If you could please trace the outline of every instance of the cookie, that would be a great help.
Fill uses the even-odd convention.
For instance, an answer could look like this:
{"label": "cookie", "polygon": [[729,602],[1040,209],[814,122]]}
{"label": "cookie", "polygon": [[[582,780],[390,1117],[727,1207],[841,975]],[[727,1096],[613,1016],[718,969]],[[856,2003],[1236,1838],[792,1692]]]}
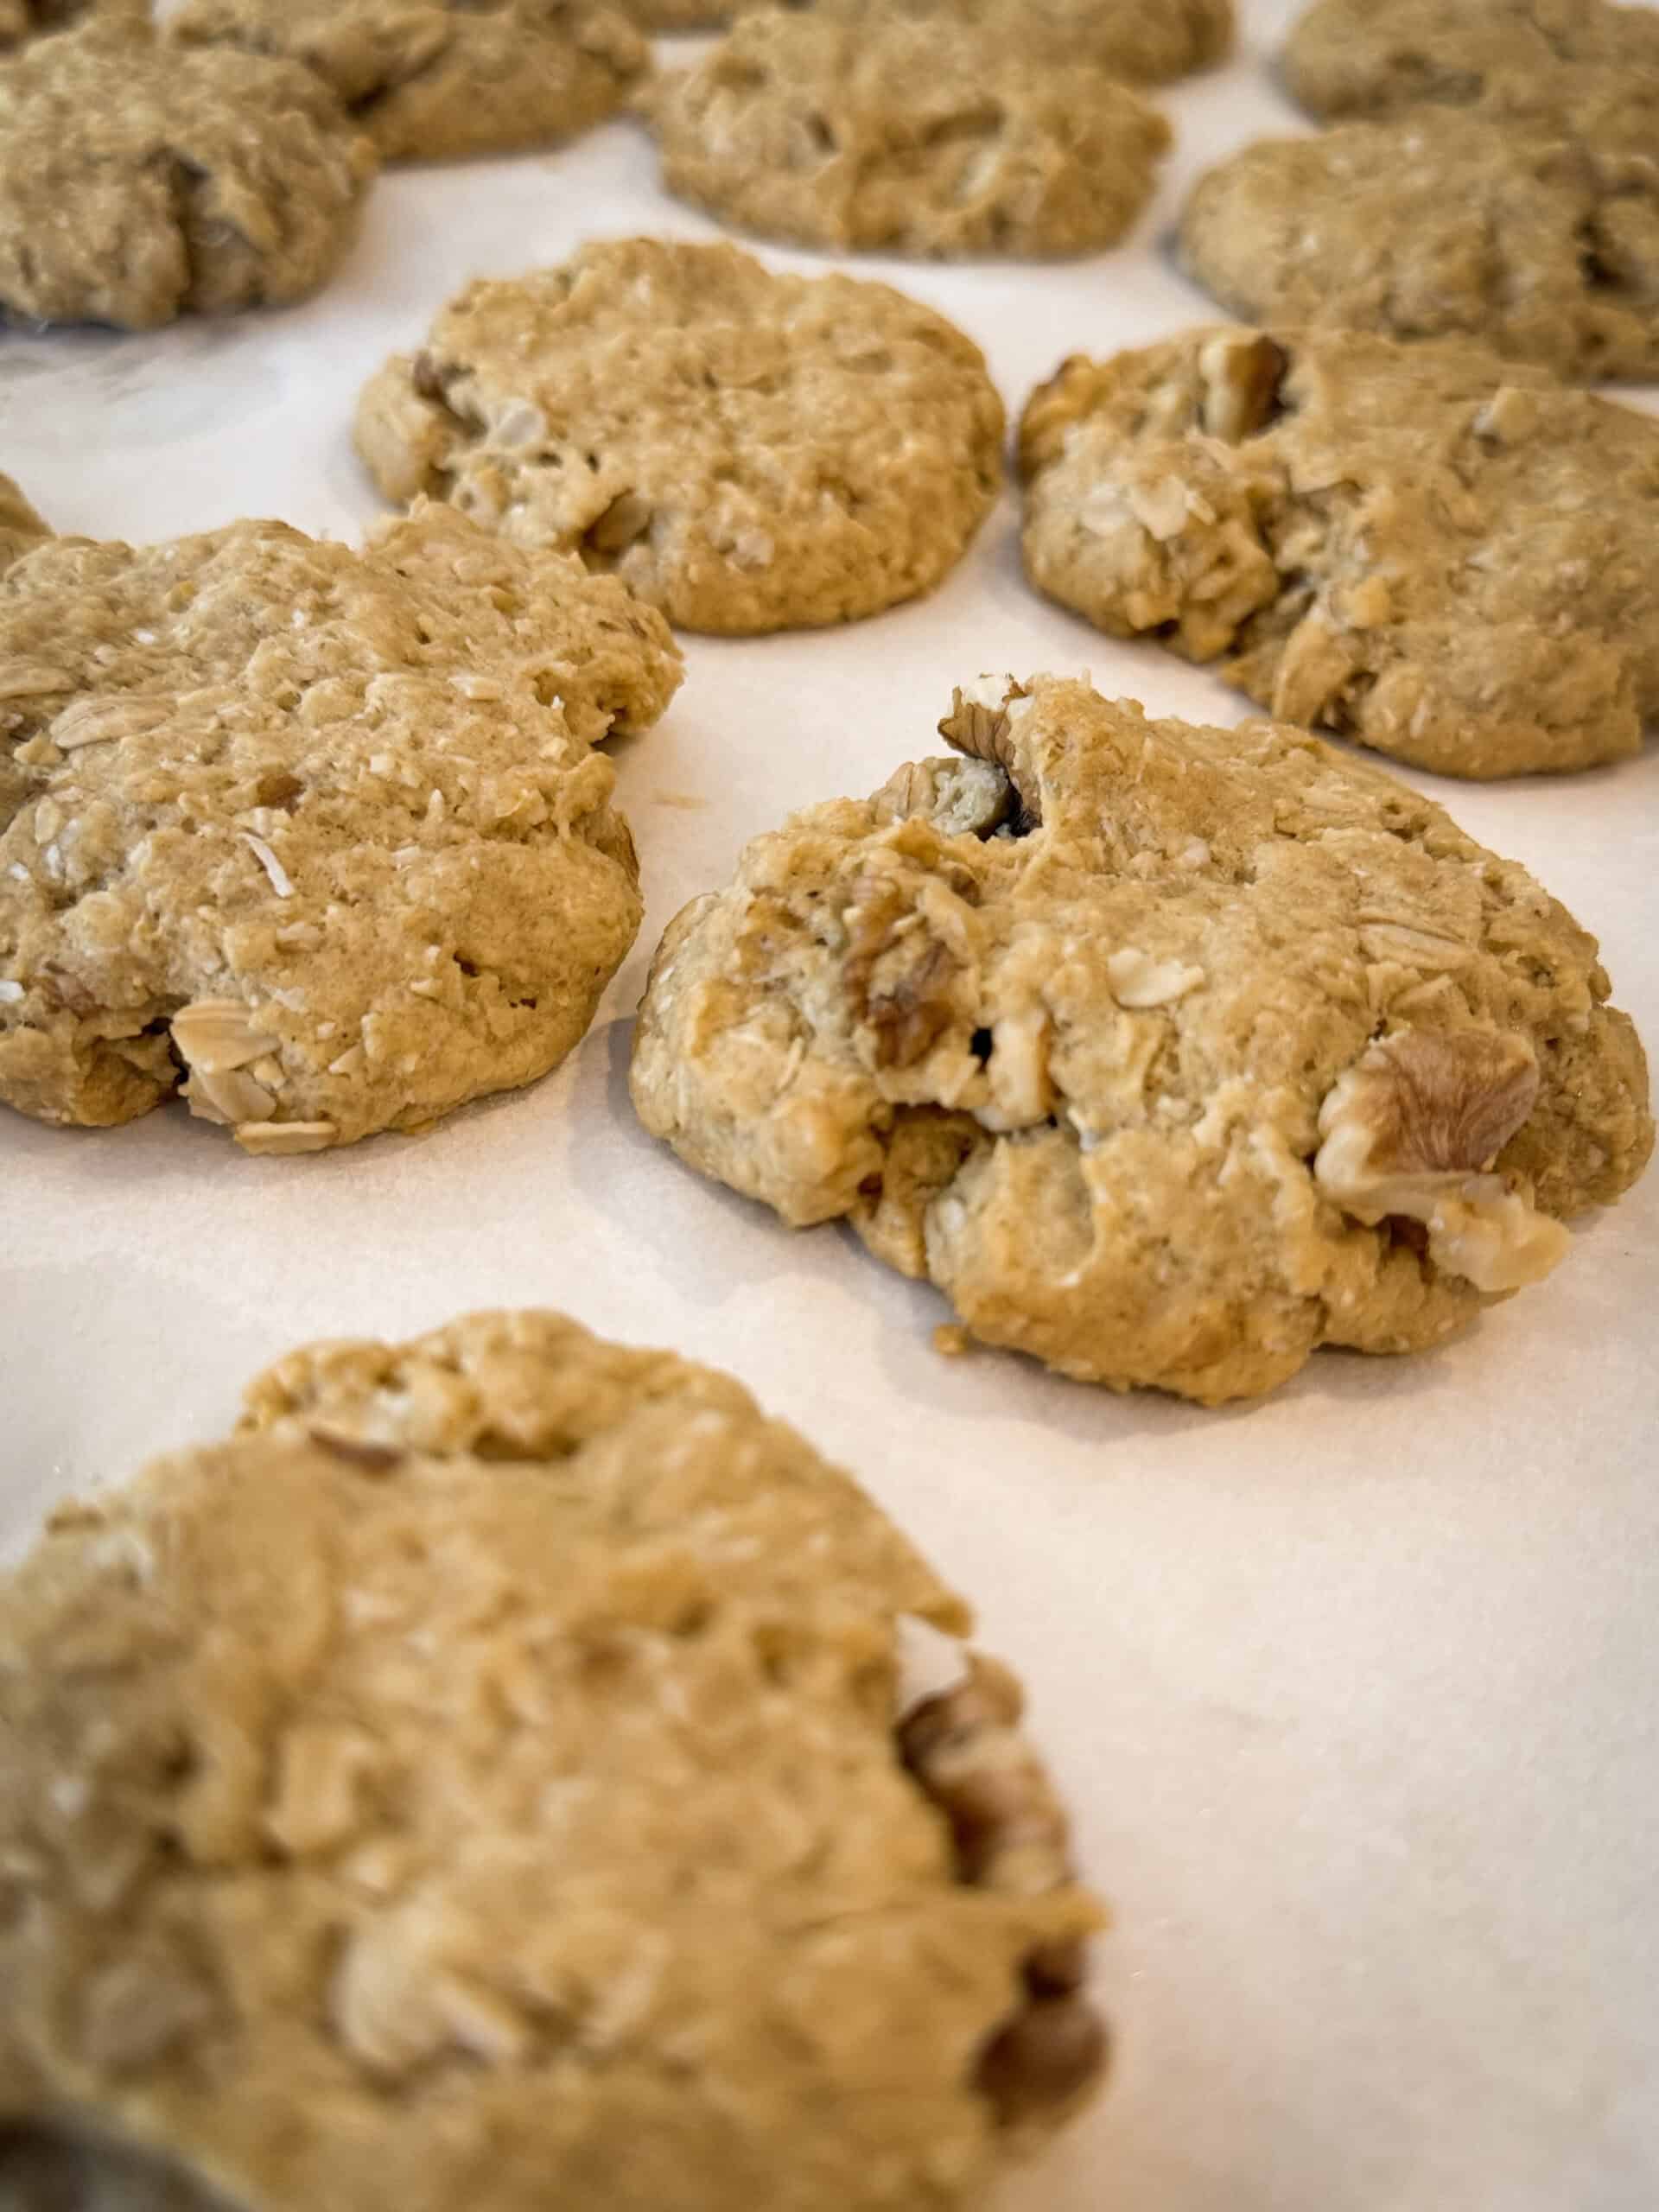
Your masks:
{"label": "cookie", "polygon": [[[553,2204],[625,2212],[878,2212],[965,2207],[1014,2150],[1040,2140],[1082,2101],[1099,2069],[1102,2034],[1078,1984],[1098,1909],[1071,1874],[1061,1804],[1019,1729],[1020,1690],[1002,1667],[958,1653],[968,1611],[857,1486],[720,1372],[601,1342],[555,1314],[480,1314],[409,1344],[334,1344],[294,1354],[255,1383],[241,1433],[156,1463],[125,1488],[60,1510],[32,1557],[0,1583],[0,1842],[18,1909],[0,1923],[0,2164],[51,2152],[108,2170],[168,2160],[174,2183],[258,2212],[396,2203],[411,2212],[542,2212]],[[906,1711],[902,1652],[913,1635],[942,1656],[946,1686]]]}
{"label": "cookie", "polygon": [[50,529],[28,501],[13,479],[0,474],[0,569],[51,533]]}
{"label": "cookie", "polygon": [[641,1122],[695,1168],[772,1207],[793,1227],[847,1218],[878,1257],[941,1288],[971,1335],[1114,1389],[1153,1386],[1209,1403],[1262,1394],[1291,1377],[1320,1344],[1401,1353],[1443,1342],[1492,1300],[1544,1275],[1570,1243],[1560,1221],[1627,1189],[1652,1148],[1644,1058],[1627,1018],[1611,1008],[1594,940],[1523,871],[1466,838],[1442,810],[1384,774],[1284,725],[1200,729],[1100,698],[1082,682],[989,678],[958,695],[940,730],[963,757],[912,763],[868,800],[819,804],[747,847],[729,887],[685,908],[658,948],[637,1025],[631,1088]]}
{"label": "cookie", "polygon": [[831,623],[870,614],[931,588],[957,563],[995,499],[1001,482],[1001,405],[977,347],[941,316],[887,287],[835,275],[815,280],[773,273],[735,247],[633,240],[589,245],[561,268],[470,286],[441,315],[420,353],[395,358],[365,387],[357,415],[357,448],[378,485],[392,499],[441,495],[514,541],[572,550],[692,630],[746,633]]}
{"label": "cookie", "polygon": [[98,24],[34,43],[0,65],[0,311],[46,322],[91,320],[131,328],[156,327],[188,311],[211,313],[294,300],[315,289],[332,272],[353,237],[359,203],[374,171],[374,155],[337,101],[308,69],[227,50],[181,51],[130,30]]}
{"label": "cookie", "polygon": [[1020,434],[1026,569],[1036,586],[1115,636],[1151,635],[1191,659],[1210,662],[1278,717],[1332,728],[1423,769],[1475,779],[1580,768],[1633,754],[1659,705],[1659,581],[1651,555],[1659,518],[1659,423],[1469,344],[1404,345],[1361,333],[1199,329],[1099,363],[1075,356],[1027,403]]}
{"label": "cookie", "polygon": [[187,0],[170,21],[170,34],[188,45],[235,48],[304,62],[323,76],[387,162],[450,158],[518,149],[570,137],[614,113],[650,62],[648,45],[616,10],[594,0],[497,0],[483,8],[470,0]]}
{"label": "cookie", "polygon": [[1012,52],[1050,62],[1100,67],[1115,77],[1141,83],[1162,83],[1215,65],[1226,58],[1232,48],[1235,25],[1232,0],[1167,0],[1167,3],[1150,8],[1141,0],[816,0],[818,13],[870,18],[901,15],[950,26],[986,29],[996,37],[1004,54]]}
{"label": "cookie", "polygon": [[[1091,63],[1122,79],[1147,83],[1164,82],[1217,64],[1231,50],[1234,33],[1233,0],[1177,0],[1153,10],[1138,0],[805,0],[817,14],[841,16],[931,18],[948,25],[991,29],[1005,43],[1005,49],[1072,65]],[[620,0],[628,15],[647,27],[666,30],[709,29],[767,4],[761,0]]]}
{"label": "cookie", "polygon": [[474,1097],[537,1079],[582,1037],[640,920],[636,861],[626,824],[612,808],[613,769],[588,750],[609,729],[644,729],[659,716],[678,679],[677,658],[659,618],[573,562],[509,547],[439,507],[386,530],[361,554],[263,522],[143,550],[74,539],[49,540],[0,575],[0,1101],[48,1122],[103,1126],[133,1120],[175,1092],[252,1153],[309,1152],[390,1128],[416,1128]]}
{"label": "cookie", "polygon": [[916,256],[1060,255],[1099,251],[1121,240],[1147,203],[1172,133],[1163,118],[1098,68],[1035,58],[992,28],[876,14],[772,12],[745,17],[702,63],[659,79],[647,100],[667,188],[721,219],[766,236],[836,251],[868,250]]}
{"label": "cookie", "polygon": [[1611,116],[1605,102],[1580,101],[1556,124],[1424,108],[1388,122],[1349,124],[1311,138],[1268,142],[1248,148],[1201,177],[1183,213],[1179,240],[1185,268],[1230,311],[1252,320],[1373,330],[1404,340],[1470,335],[1506,357],[1541,361],[1568,378],[1649,378],[1659,373],[1659,176],[1650,156],[1651,132],[1621,133],[1618,99]]}
{"label": "cookie", "polygon": [[1495,98],[1523,107],[1548,105],[1570,70],[1586,67],[1612,72],[1654,102],[1659,96],[1659,16],[1643,5],[1605,5],[1605,0],[1317,0],[1294,24],[1282,54],[1282,72],[1292,94],[1312,113],[1328,118],[1384,116],[1427,102],[1465,105]]}

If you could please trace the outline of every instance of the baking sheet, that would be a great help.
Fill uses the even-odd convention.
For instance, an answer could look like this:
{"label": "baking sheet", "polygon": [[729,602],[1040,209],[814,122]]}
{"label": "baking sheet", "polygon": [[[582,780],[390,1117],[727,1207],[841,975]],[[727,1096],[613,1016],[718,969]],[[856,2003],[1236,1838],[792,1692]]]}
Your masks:
{"label": "baking sheet", "polygon": [[[981,1608],[982,1636],[1027,1677],[1038,1730],[1076,1806],[1082,1858],[1118,1918],[1098,1967],[1118,2054],[1110,2095],[1052,2155],[1007,2187],[1006,2212],[1646,2212],[1659,2198],[1659,1739],[1653,1691],[1659,1583],[1659,1406],[1652,1336],[1659,1300],[1659,1174],[1578,1236],[1568,1263],[1454,1345],[1402,1363],[1325,1353],[1265,1405],[1224,1412],[1090,1391],[988,1351],[947,1362],[929,1344],[943,1301],[880,1268],[836,1228],[800,1235],[679,1166],[638,1128],[625,1092],[631,1017],[658,933],[685,899],[722,880],[741,842],[803,803],[875,787],[900,760],[929,752],[953,682],[984,669],[1080,671],[1157,710],[1231,723],[1248,702],[1159,652],[1114,644],[1027,590],[1007,498],[966,562],[931,601],[839,632],[687,645],[688,683],[658,731],[614,748],[650,899],[645,926],[584,1046],[539,1088],[468,1110],[431,1135],[295,1160],[247,1159],[179,1109],[111,1133],[59,1133],[0,1114],[1,1538],[15,1550],[49,1501],[229,1422],[241,1382],[270,1357],[318,1334],[411,1332],[480,1304],[553,1303],[601,1331],[722,1364],[856,1471]],[[719,233],[659,194],[644,134],[617,123],[557,156],[391,174],[378,186],[356,252],[327,292],[299,310],[142,336],[0,334],[0,458],[59,529],[146,541],[261,512],[349,538],[381,511],[349,451],[349,414],[360,380],[467,277],[557,260],[591,235]],[[1012,411],[1065,353],[1147,340],[1215,312],[1171,267],[1163,245],[1187,177],[1262,130],[1300,127],[1266,66],[1287,10],[1260,0],[1235,67],[1163,95],[1180,136],[1158,200],[1128,251],[1061,267],[858,263],[951,314],[985,348]],[[1523,861],[1601,937],[1618,1001],[1659,1041],[1659,756],[1585,776],[1483,789],[1418,779],[1478,837]]]}

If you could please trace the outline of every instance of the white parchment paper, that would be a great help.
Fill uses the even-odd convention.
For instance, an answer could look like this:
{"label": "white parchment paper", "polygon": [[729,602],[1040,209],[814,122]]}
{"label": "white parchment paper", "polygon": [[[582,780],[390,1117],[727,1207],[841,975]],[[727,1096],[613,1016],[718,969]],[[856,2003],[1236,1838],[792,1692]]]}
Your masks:
{"label": "white parchment paper", "polygon": [[[758,641],[688,640],[689,681],[658,732],[615,749],[650,897],[646,925],[583,1047],[547,1083],[461,1115],[432,1135],[303,1160],[251,1160],[177,1109],[111,1133],[58,1133],[0,1112],[0,1535],[15,1550],[50,1500],[226,1426],[255,1366],[314,1335],[413,1332],[480,1304],[554,1303],[602,1331],[723,1364],[862,1478],[980,1607],[983,1637],[1027,1677],[1037,1727],[1076,1805],[1082,1858],[1117,1915],[1098,1973],[1117,2038],[1112,2094],[1053,2155],[1007,2188],[1007,2212],[1643,2212],[1659,2202],[1659,1176],[1580,1235],[1560,1273],[1440,1353],[1398,1363],[1325,1353],[1267,1404],[1224,1414],[1090,1391],[989,1351],[948,1363],[930,1348],[942,1302],[883,1269],[835,1228],[799,1235],[681,1167],[637,1128],[625,1091],[631,1016],[658,932],[685,899],[722,880],[741,842],[810,800],[874,788],[902,760],[930,751],[954,681],[984,669],[1078,671],[1157,709],[1230,723],[1249,703],[1156,650],[1119,646],[1035,598],[1021,581],[1009,499],[960,570],[929,601],[845,631]],[[557,260],[591,235],[716,233],[660,194],[644,134],[619,123],[558,155],[389,175],[338,281],[302,309],[145,335],[0,334],[0,459],[60,529],[145,541],[261,512],[349,538],[379,511],[348,445],[356,389],[467,278]],[[1146,340],[1215,312],[1171,267],[1164,243],[1187,178],[1238,143],[1298,123],[1268,71],[1283,10],[1262,0],[1234,67],[1166,95],[1181,137],[1158,201],[1128,251],[1062,267],[861,264],[949,312],[986,348],[1012,412],[1065,353]],[[1659,1041],[1659,756],[1573,779],[1433,789],[1474,835],[1525,862],[1601,937],[1619,1002]]]}

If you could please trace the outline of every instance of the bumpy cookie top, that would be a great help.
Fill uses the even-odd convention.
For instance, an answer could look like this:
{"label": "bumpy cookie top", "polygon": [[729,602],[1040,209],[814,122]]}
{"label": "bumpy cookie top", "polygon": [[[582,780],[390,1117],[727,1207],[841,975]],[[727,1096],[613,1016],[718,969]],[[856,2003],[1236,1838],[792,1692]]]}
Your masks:
{"label": "bumpy cookie top", "polygon": [[1074,356],[1027,404],[1020,435],[1027,490],[1024,556],[1033,582],[1115,635],[1151,633],[1193,659],[1222,659],[1225,674],[1278,716],[1334,728],[1421,767],[1471,778],[1580,768],[1635,753],[1659,702],[1659,575],[1651,555],[1659,518],[1659,423],[1467,344],[1402,345],[1355,332],[1204,329],[1100,362]]}
{"label": "bumpy cookie top", "polygon": [[1635,86],[1645,79],[1649,103],[1659,79],[1659,16],[1644,5],[1605,5],[1605,0],[1316,0],[1293,28],[1282,56],[1284,74],[1294,96],[1315,115],[1381,116],[1427,101],[1465,105],[1493,97],[1525,105],[1552,101],[1576,67],[1611,69]]}
{"label": "bumpy cookie top", "polygon": [[23,495],[18,485],[10,477],[0,474],[0,569],[44,537],[51,536],[50,529]]}
{"label": "bumpy cookie top", "polygon": [[0,576],[0,1099],[49,1122],[106,1124],[133,1119],[185,1084],[192,1111],[230,1125],[248,1150],[298,1152],[424,1122],[474,1096],[539,1077],[579,1038],[639,925],[637,871],[626,826],[609,807],[613,772],[588,748],[610,728],[642,728],[658,718],[678,680],[677,658],[660,619],[575,563],[502,544],[449,511],[434,508],[387,531],[362,555],[263,522],[142,550],[74,539],[49,540]]}
{"label": "bumpy cookie top", "polygon": [[304,61],[327,80],[387,161],[441,158],[504,150],[568,137],[614,112],[650,62],[647,44],[614,10],[596,0],[355,0],[343,8],[338,0],[187,0],[169,20],[169,35],[191,44],[225,44]]}
{"label": "bumpy cookie top", "polygon": [[858,1488],[721,1374],[599,1342],[556,1315],[479,1315],[408,1345],[326,1344],[287,1358],[252,1387],[244,1434],[156,1464],[125,1489],[60,1512],[33,1557],[0,1587],[0,1845],[23,1910],[1,1927],[0,2115],[156,2150],[259,2212],[391,2202],[417,2212],[543,2212],[550,2202],[628,2212],[727,2212],[742,2203],[828,2212],[958,2207],[1012,2142],[1065,2116],[1099,2069],[1100,2033],[1077,1989],[1096,1906],[1070,1877],[1063,1811],[1017,1730],[1018,1690],[989,1662],[895,1724],[902,1616],[963,1629],[966,1611]]}
{"label": "bumpy cookie top", "polygon": [[1116,244],[1147,202],[1170,128],[1135,95],[1085,62],[1060,67],[988,26],[891,15],[886,9],[841,16],[771,11],[741,19],[721,46],[698,65],[661,79],[650,99],[668,188],[760,233],[825,247],[931,255],[1081,252]]}
{"label": "bumpy cookie top", "polygon": [[99,23],[35,43],[0,65],[0,310],[46,321],[93,320],[135,328],[162,324],[185,311],[216,312],[293,299],[312,290],[331,270],[347,245],[358,202],[376,167],[372,150],[334,96],[308,69],[228,50],[181,52],[125,26]]}
{"label": "bumpy cookie top", "polygon": [[641,1119],[687,1160],[803,1225],[845,1215],[880,1256],[941,1287],[974,1334],[1115,1389],[1152,1384],[1208,1402],[1267,1391],[1325,1343],[1392,1352],[1434,1344],[1496,1296],[1546,1273],[1567,1243],[1557,1218],[1617,1197],[1637,1176],[1653,1142],[1643,1052],[1625,1017],[1610,1009],[1594,941],[1524,873],[1465,837],[1441,809],[1299,730],[1256,723],[1230,732],[1154,721],[1077,683],[1042,676],[1024,685],[995,677],[963,695],[940,728],[965,756],[905,767],[873,799],[822,804],[747,847],[731,887],[685,909],[662,941],[639,1020],[632,1085]]}
{"label": "bumpy cookie top", "polygon": [[1232,311],[1254,321],[1357,327],[1411,339],[1472,335],[1506,356],[1542,361],[1567,377],[1646,378],[1659,372],[1659,181],[1651,150],[1659,111],[1640,115],[1611,75],[1596,72],[1601,84],[1562,104],[1554,121],[1421,109],[1382,124],[1356,123],[1313,137],[1257,143],[1225,161],[1198,181],[1182,217],[1181,247],[1188,270]]}
{"label": "bumpy cookie top", "polygon": [[634,240],[588,246],[562,268],[470,286],[441,315],[420,354],[394,359],[365,389],[356,426],[359,448],[381,488],[394,499],[440,492],[476,519],[522,543],[573,550],[690,628],[745,632],[864,616],[929,588],[955,563],[995,499],[1000,480],[1003,410],[977,347],[943,318],[887,287],[837,275],[815,279],[775,274],[735,247]]}

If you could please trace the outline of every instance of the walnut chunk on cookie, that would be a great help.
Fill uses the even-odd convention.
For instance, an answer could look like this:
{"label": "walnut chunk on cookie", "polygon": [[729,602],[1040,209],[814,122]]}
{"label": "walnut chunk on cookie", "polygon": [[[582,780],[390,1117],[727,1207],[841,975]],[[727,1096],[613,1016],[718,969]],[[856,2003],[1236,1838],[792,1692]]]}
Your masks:
{"label": "walnut chunk on cookie", "polygon": [[862,250],[931,257],[991,254],[1060,255],[1099,251],[1121,240],[1150,198],[1158,162],[1172,142],[1168,124],[1134,92],[1081,56],[1063,67],[992,24],[881,10],[749,15],[700,63],[663,77],[646,97],[669,191],[762,236],[837,251]]}
{"label": "walnut chunk on cookie", "polygon": [[737,248],[638,239],[589,245],[562,267],[471,285],[441,314],[421,352],[393,359],[365,388],[356,419],[357,448],[378,485],[392,499],[440,495],[507,539],[575,552],[689,629],[746,634],[859,619],[931,588],[956,564],[995,500],[1001,481],[1004,411],[977,346],[942,317],[888,287],[836,275],[813,279],[776,274]]}
{"label": "walnut chunk on cookie", "polygon": [[263,522],[148,549],[48,538],[0,574],[0,1101],[50,1123],[105,1126],[134,1119],[179,1090],[194,1114],[228,1127],[245,1151],[279,1154],[322,1149],[389,1128],[416,1128],[476,1096],[537,1079],[579,1040],[636,932],[641,912],[632,842],[612,801],[613,771],[589,749],[611,729],[645,729],[660,715],[679,678],[678,656],[659,617],[573,561],[502,544],[448,509],[430,508],[384,531],[362,554]]}
{"label": "walnut chunk on cookie", "polygon": [[[57,1514],[30,1559],[0,1580],[0,1845],[12,1910],[0,1916],[0,2196],[79,2184],[77,2202],[162,2212],[290,2212],[393,2202],[410,2212],[539,2212],[552,2203],[631,2212],[729,2212],[745,2203],[807,2212],[965,2212],[1011,2158],[1045,2141],[1098,2082],[1104,2037],[1084,1989],[1087,1942],[1103,1915],[1074,1873],[1061,1799],[1023,1734],[1014,1677],[962,1645],[969,1612],[858,1486],[721,1372],[601,1341],[554,1313],[479,1313],[410,1343],[335,1342],[291,1353],[251,1385],[241,1430]],[[939,1648],[947,1678],[915,1703],[908,1662],[916,1639]]]}
{"label": "walnut chunk on cookie", "polygon": [[939,728],[958,754],[902,769],[872,799],[821,804],[747,848],[732,885],[685,909],[659,945],[639,1019],[631,1082],[637,1111],[687,1162],[803,1226],[846,1217],[880,1258],[939,1286],[971,1334],[1109,1388],[1157,1387],[1209,1403],[1262,1394],[1292,1376],[1321,1344],[1395,1353],[1433,1346],[1562,1257],[1567,1217],[1618,1198],[1638,1176],[1654,1142],[1644,1055],[1627,1018],[1611,1007],[1595,943],[1525,872],[1464,836],[1442,809],[1299,729],[1257,722],[1230,732],[1156,720],[1058,677],[963,686]]}
{"label": "walnut chunk on cookie", "polygon": [[1151,635],[1192,659],[1210,662],[1278,717],[1332,729],[1421,768],[1471,779],[1580,769],[1634,754],[1659,707],[1659,570],[1650,556],[1659,515],[1659,423],[1468,343],[1402,344],[1362,332],[1209,328],[1100,361],[1075,355],[1027,404],[1020,433],[1026,572],[1038,588],[1115,636]]}
{"label": "walnut chunk on cookie", "polygon": [[169,35],[188,47],[224,47],[303,62],[326,80],[387,162],[474,156],[551,143],[574,136],[616,111],[650,64],[647,43],[615,10],[594,0],[354,0],[345,8],[336,0],[188,0],[167,19]]}

